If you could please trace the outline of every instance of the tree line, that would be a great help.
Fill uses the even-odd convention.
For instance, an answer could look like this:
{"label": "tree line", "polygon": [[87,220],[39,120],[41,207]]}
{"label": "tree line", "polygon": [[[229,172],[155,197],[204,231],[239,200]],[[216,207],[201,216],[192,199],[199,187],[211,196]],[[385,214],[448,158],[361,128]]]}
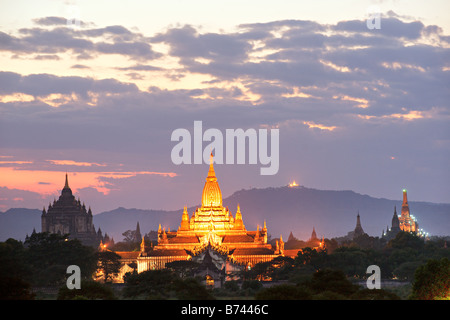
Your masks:
{"label": "tree line", "polygon": [[[343,246],[332,247],[332,250],[316,250],[312,248],[302,248],[294,258],[281,256],[271,261],[257,264],[250,269],[246,268],[239,276],[240,280],[225,282],[222,288],[207,290],[201,279],[192,277],[197,266],[191,261],[177,261],[167,264],[166,269],[149,271],[127,273],[124,279],[124,288],[119,296],[109,286],[92,280],[101,270],[103,282],[109,283],[120,267],[120,257],[112,251],[102,251],[83,245],[76,239],[69,240],[66,235],[43,233],[33,233],[25,242],[9,239],[0,243],[0,299],[35,299],[34,287],[52,287],[59,288],[58,299],[112,299],[117,298],[138,299],[213,299],[217,297],[243,297],[261,299],[364,299],[395,299],[400,297],[387,290],[369,290],[354,284],[354,279],[364,280],[368,277],[366,273],[368,265],[378,265],[381,270],[381,277],[385,279],[397,279],[407,281],[411,284],[407,297],[415,299],[449,299],[450,269],[450,250],[442,240],[426,241],[410,233],[400,232],[397,236],[382,247],[370,247],[358,245],[358,239]],[[66,270],[68,265],[77,265],[81,268],[82,290],[68,290],[66,286],[67,275]],[[264,280],[271,280],[274,285],[269,288],[263,287]],[[364,243],[368,239],[359,239]]]}

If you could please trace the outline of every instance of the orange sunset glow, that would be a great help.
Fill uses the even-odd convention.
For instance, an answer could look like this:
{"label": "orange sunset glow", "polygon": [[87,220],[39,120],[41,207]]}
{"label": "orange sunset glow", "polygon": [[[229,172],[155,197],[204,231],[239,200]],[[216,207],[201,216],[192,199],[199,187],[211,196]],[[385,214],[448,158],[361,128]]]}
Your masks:
{"label": "orange sunset glow", "polygon": [[[0,182],[0,186],[7,186],[13,189],[18,189],[30,191],[38,193],[44,196],[59,193],[61,188],[66,171],[53,171],[31,170],[18,170],[14,168],[4,167],[0,169],[0,175],[2,178]],[[93,188],[105,195],[109,194],[110,190],[107,186],[107,183],[100,180],[103,178],[109,178],[120,179],[127,178],[139,175],[157,175],[175,178],[176,174],[171,172],[166,173],[162,172],[157,172],[141,171],[139,172],[84,172],[68,173],[71,187],[74,191],[84,188]]]}

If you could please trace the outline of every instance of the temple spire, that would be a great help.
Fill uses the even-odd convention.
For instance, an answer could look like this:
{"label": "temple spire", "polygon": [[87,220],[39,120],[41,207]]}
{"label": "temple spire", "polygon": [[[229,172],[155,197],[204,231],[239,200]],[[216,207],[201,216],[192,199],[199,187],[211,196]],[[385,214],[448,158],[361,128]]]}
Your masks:
{"label": "temple spire", "polygon": [[317,236],[314,225],[313,228],[313,229],[310,240],[314,240],[318,239]]}
{"label": "temple spire", "polygon": [[210,165],[208,173],[202,195],[202,207],[222,207],[222,195],[218,184],[213,165],[214,159],[211,151],[210,160]]}
{"label": "temple spire", "polygon": [[238,203],[237,208],[237,210],[235,220],[235,229],[239,230],[243,230],[244,228],[242,216],[242,214],[240,210],[240,206]]}
{"label": "temple spire", "polygon": [[[72,191],[69,186],[68,177],[67,171],[66,173],[65,180],[65,184],[63,189],[62,190],[61,196],[66,197],[64,198],[69,198],[73,197],[72,192]],[[56,198],[54,201],[55,204],[56,200]],[[74,199],[75,201],[75,198]]]}
{"label": "temple spire", "polygon": [[189,230],[189,216],[187,211],[187,207],[185,205],[184,207],[182,217],[180,228],[180,230]]}
{"label": "temple spire", "polygon": [[67,171],[66,173],[65,180],[65,184],[64,188],[67,189],[69,189],[68,176]]}
{"label": "temple spire", "polygon": [[403,205],[408,204],[407,197],[407,190],[405,189],[403,189]]}
{"label": "temple spire", "polygon": [[214,161],[213,153],[211,151],[210,158],[210,166],[209,168],[207,180],[210,181],[217,181],[217,180],[214,169],[213,165]]}
{"label": "temple spire", "polygon": [[365,234],[365,233],[362,227],[360,219],[359,211],[358,209],[357,219],[356,228],[355,226],[353,238],[357,237],[361,235]]}
{"label": "temple spire", "polygon": [[142,240],[140,246],[140,252],[143,253],[147,251],[147,249],[144,236],[142,236]]}
{"label": "temple spire", "polygon": [[237,205],[236,220],[242,220],[242,215],[240,210],[240,206],[238,203]]}
{"label": "temple spire", "polygon": [[357,221],[356,228],[361,228],[361,224],[360,219],[359,210],[357,216]]}

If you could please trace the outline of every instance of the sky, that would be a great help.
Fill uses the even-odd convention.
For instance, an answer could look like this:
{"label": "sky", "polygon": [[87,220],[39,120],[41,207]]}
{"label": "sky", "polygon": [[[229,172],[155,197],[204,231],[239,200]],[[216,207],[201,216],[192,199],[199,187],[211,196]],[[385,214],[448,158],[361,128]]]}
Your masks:
{"label": "sky", "polygon": [[403,188],[407,188],[409,200],[450,203],[450,111],[450,1],[290,1],[199,1],[24,1],[0,1],[0,212],[15,207],[42,208],[59,196],[67,172],[71,189],[95,214],[118,207],[174,210],[199,204],[209,164],[174,164],[170,153],[177,143],[171,140],[171,133],[180,127],[193,133],[195,121],[201,121],[204,130],[211,128],[224,133],[228,129],[279,130],[279,170],[274,175],[260,175],[261,164],[215,164],[215,170],[224,198],[241,189],[285,186],[294,180],[301,186],[326,190],[350,190],[375,197],[401,200]]}

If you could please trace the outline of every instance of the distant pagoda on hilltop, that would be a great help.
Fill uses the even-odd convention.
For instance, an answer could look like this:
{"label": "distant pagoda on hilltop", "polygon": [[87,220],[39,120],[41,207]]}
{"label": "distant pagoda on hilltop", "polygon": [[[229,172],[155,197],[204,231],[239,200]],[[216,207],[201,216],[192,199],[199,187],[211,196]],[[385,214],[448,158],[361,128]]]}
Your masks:
{"label": "distant pagoda on hilltop", "polygon": [[46,232],[64,235],[65,234],[69,234],[69,239],[76,239],[80,240],[82,244],[91,246],[98,247],[101,242],[105,243],[109,241],[109,237],[106,235],[103,237],[100,227],[96,232],[93,222],[93,217],[91,207],[87,211],[85,204],[80,202],[80,199],[76,200],[69,185],[67,172],[66,174],[65,185],[58,200],[54,200],[53,204],[50,203],[47,209],[43,209],[41,217],[42,232]]}

